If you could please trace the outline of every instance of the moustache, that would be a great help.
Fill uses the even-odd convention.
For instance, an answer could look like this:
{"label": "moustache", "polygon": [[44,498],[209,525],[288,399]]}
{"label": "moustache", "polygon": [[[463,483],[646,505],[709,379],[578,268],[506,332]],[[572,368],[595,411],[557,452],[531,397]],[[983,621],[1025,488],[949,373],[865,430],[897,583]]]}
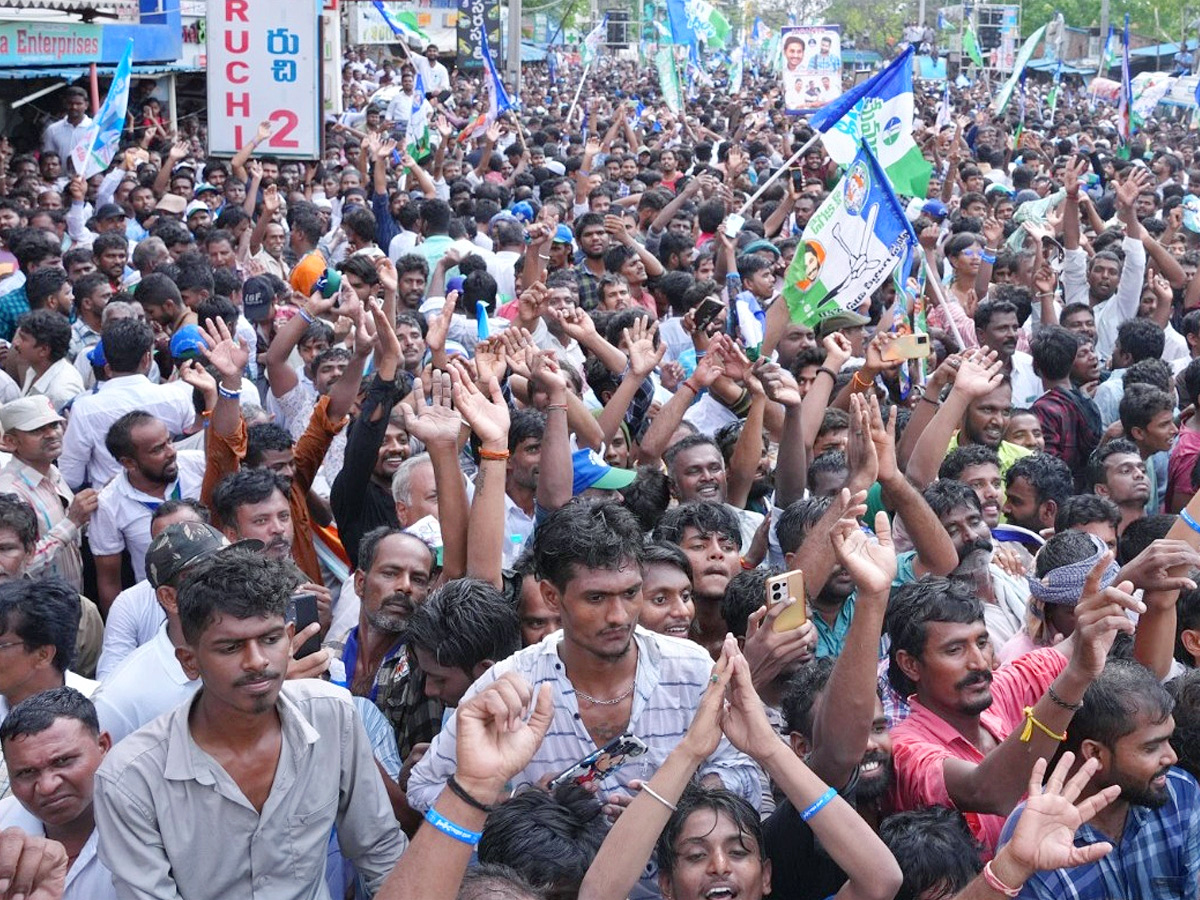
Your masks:
{"label": "moustache", "polygon": [[268,670],[261,673],[244,676],[234,683],[234,687],[240,687],[267,681],[272,681],[280,679],[280,673]]}
{"label": "moustache", "polygon": [[983,670],[973,673],[964,678],[955,685],[956,690],[964,689],[979,684],[990,684],[993,680],[993,676],[990,670]]}
{"label": "moustache", "polygon": [[981,538],[966,545],[962,548],[959,554],[960,562],[964,561],[969,555],[977,551],[983,551],[990,554],[994,549],[991,540],[987,538]]}
{"label": "moustache", "polygon": [[382,604],[384,606],[392,605],[393,606],[399,605],[411,609],[415,608],[415,603],[410,593],[402,592],[396,592],[385,599]]}

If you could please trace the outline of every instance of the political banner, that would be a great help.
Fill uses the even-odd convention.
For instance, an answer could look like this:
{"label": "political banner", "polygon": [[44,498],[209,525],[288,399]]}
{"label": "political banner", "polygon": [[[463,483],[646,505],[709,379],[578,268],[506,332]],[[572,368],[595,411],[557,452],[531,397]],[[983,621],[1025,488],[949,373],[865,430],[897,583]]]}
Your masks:
{"label": "political banner", "polygon": [[785,26],[781,29],[783,68],[783,87],[786,112],[793,114],[801,114],[824,106],[842,94],[840,42],[840,26]]}
{"label": "political banner", "polygon": [[481,33],[485,30],[490,47],[498,47],[502,46],[499,16],[499,4],[482,0],[458,0],[458,9],[456,59],[458,68],[479,69],[483,68],[483,56],[481,44]]}

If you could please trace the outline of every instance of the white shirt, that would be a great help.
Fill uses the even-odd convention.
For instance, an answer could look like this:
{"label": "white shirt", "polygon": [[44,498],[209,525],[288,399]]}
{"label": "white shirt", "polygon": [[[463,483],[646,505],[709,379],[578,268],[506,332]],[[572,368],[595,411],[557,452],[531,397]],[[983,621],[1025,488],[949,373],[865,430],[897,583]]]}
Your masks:
{"label": "white shirt", "polygon": [[198,499],[205,468],[205,454],[200,451],[182,451],[177,454],[178,476],[166,489],[163,497],[140,492],[129,483],[127,474],[123,471],[100,491],[97,508],[89,524],[89,541],[94,555],[99,556],[119,554],[124,548],[128,550],[136,578],[140,580],[145,577],[145,555],[151,541],[150,526],[153,511],[167,499],[178,498]]}
{"label": "white shirt", "polygon": [[1014,408],[1029,408],[1035,400],[1045,392],[1041,379],[1034,373],[1032,357],[1028,354],[1021,351],[1015,351],[1012,360],[1011,384],[1012,388],[1012,404]]}
{"label": "white shirt", "polygon": [[[1111,358],[1120,324],[1135,317],[1138,310],[1146,260],[1145,251],[1141,241],[1126,236],[1122,242],[1125,258],[1117,290],[1112,297],[1092,307],[1097,332],[1096,351],[1104,359]],[[1084,250],[1077,248],[1065,252],[1062,277],[1065,303],[1081,302],[1090,304],[1090,293],[1087,281],[1088,258]]]}
{"label": "white shirt", "polygon": [[[116,900],[117,896],[110,873],[97,856],[98,830],[95,827],[68,870],[62,900]],[[45,836],[44,824],[22,806],[14,795],[0,801],[0,828],[16,827],[33,836]]]}
{"label": "white shirt", "polygon": [[64,357],[52,364],[41,376],[37,378],[33,368],[27,370],[21,394],[22,396],[41,395],[48,397],[57,412],[61,412],[63,408],[85,390],[82,378],[70,361]]}
{"label": "white shirt", "polygon": [[94,393],[80,395],[73,405],[63,441],[63,450],[57,464],[71,489],[77,489],[87,483],[99,489],[118,475],[122,468],[105,448],[105,438],[111,425],[124,414],[136,410],[144,410],[162,421],[173,435],[182,434],[194,425],[193,387],[182,381],[156,386],[143,374],[121,376],[100,383]]}
{"label": "white shirt", "polygon": [[175,655],[175,648],[169,637],[164,623],[151,641],[135,649],[101,686],[93,697],[102,730],[107,731],[115,744],[154,719],[191,699],[201,685],[201,680],[190,681]]}
{"label": "white shirt", "polygon": [[417,245],[419,236],[414,232],[406,230],[402,230],[391,239],[388,248],[388,257],[394,263],[398,261],[400,257],[413,251]]}
{"label": "white shirt", "polygon": [[414,54],[409,55],[422,80],[426,93],[439,93],[450,89],[450,84],[448,70],[440,61],[431,65],[425,57]]}
{"label": "white shirt", "polygon": [[516,298],[515,265],[523,254],[515,251],[497,251],[488,262],[487,270],[496,280],[498,289],[497,306],[502,305]]}
{"label": "white shirt", "polygon": [[509,495],[505,492],[505,538],[503,552],[503,566],[511,569],[522,551],[526,543],[534,531],[535,517],[531,515],[527,515],[522,508],[513,501]]}
{"label": "white shirt", "polygon": [[102,650],[97,666],[96,676],[103,683],[135,649],[150,641],[165,621],[165,614],[156,597],[155,590],[147,580],[142,580],[118,594],[109,610],[105,625]]}
{"label": "white shirt", "polygon": [[84,132],[92,123],[92,119],[85,115],[78,125],[72,125],[65,116],[61,119],[47,126],[43,134],[42,146],[44,151],[52,151],[59,155],[64,173],[69,170],[69,157],[75,147],[81,140]]}

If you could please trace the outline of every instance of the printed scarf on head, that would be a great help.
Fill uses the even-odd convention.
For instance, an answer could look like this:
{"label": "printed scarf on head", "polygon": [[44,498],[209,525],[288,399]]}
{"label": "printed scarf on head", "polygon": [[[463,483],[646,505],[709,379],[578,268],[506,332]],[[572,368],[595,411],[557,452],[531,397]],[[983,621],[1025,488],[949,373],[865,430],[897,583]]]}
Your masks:
{"label": "printed scarf on head", "polygon": [[[1049,603],[1074,607],[1080,600],[1088,574],[1109,548],[1095,535],[1088,535],[1095,547],[1095,552],[1085,559],[1052,569],[1041,580],[1027,574],[1026,579],[1032,598],[1044,604]],[[1111,561],[1102,574],[1100,582],[1101,589],[1106,588],[1114,582],[1119,570],[1115,561]],[[1035,614],[1040,614],[1040,610],[1034,608]]]}

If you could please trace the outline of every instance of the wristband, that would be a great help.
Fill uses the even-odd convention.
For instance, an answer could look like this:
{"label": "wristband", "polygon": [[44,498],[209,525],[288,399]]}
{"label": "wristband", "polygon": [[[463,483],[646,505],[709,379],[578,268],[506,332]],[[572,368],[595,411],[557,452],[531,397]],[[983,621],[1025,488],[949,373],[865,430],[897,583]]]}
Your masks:
{"label": "wristband", "polygon": [[991,888],[1007,897],[1013,898],[1018,897],[1021,891],[1021,887],[1013,888],[998,878],[991,867],[991,859],[984,866],[982,873],[987,884]]}
{"label": "wristband", "polygon": [[926,402],[931,404],[935,406],[935,408],[940,408],[941,404],[941,401],[933,398],[925,394],[921,394],[920,401]]}
{"label": "wristband", "polygon": [[485,449],[481,447],[478,451],[479,459],[491,461],[507,461],[510,457],[510,451],[506,450],[502,451],[493,451]]}
{"label": "wristband", "polygon": [[682,386],[687,388],[691,390],[694,394],[698,396],[701,390],[693,384],[689,378],[682,382]]}
{"label": "wristband", "polygon": [[837,374],[833,370],[825,366],[821,366],[816,369],[816,372],[819,374],[823,373],[828,375],[832,380],[836,382],[837,378]]}
{"label": "wristband", "polygon": [[872,381],[865,379],[861,377],[860,371],[855,371],[855,372],[852,378],[852,384],[865,390],[871,387]]}
{"label": "wristband", "polygon": [[1189,526],[1195,532],[1200,533],[1200,523],[1189,513],[1186,508],[1181,510],[1179,515],[1183,522]]}
{"label": "wristband", "polygon": [[1019,739],[1023,743],[1029,743],[1033,735],[1033,730],[1035,726],[1041,731],[1049,737],[1058,742],[1066,741],[1066,733],[1057,733],[1051,730],[1034,716],[1032,707],[1026,706],[1023,711],[1025,719],[1025,724]]}
{"label": "wristband", "polygon": [[470,806],[484,813],[489,813],[493,811],[495,807],[481,802],[476,799],[459,784],[452,774],[448,779],[447,786],[457,797]]}
{"label": "wristband", "polygon": [[981,262],[989,264],[994,264],[996,260],[996,256],[985,252],[981,254]]}
{"label": "wristband", "polygon": [[671,803],[652,789],[647,784],[643,784],[641,790],[653,798],[673,812],[677,812],[677,806]]}
{"label": "wristband", "polygon": [[314,317],[310,314],[302,307],[298,309],[298,314],[306,323],[311,324],[315,321]]}
{"label": "wristband", "polygon": [[425,821],[432,825],[435,829],[455,840],[473,847],[477,846],[482,837],[482,832],[475,832],[458,825],[447,819],[431,807],[425,814]]}
{"label": "wristband", "polygon": [[801,817],[802,821],[807,822],[827,805],[838,793],[834,788],[830,787],[815,801],[801,813]]}
{"label": "wristband", "polygon": [[1083,702],[1075,703],[1068,703],[1060,697],[1051,684],[1048,688],[1048,695],[1052,702],[1063,708],[1073,712],[1080,710],[1083,706]]}
{"label": "wristband", "polygon": [[233,399],[235,400],[240,399],[241,394],[241,390],[231,390],[227,389],[219,383],[217,387],[219,396],[228,399]]}
{"label": "wristband", "polygon": [[558,410],[565,412],[567,411],[567,404],[552,404],[547,404],[545,408],[546,412]]}

